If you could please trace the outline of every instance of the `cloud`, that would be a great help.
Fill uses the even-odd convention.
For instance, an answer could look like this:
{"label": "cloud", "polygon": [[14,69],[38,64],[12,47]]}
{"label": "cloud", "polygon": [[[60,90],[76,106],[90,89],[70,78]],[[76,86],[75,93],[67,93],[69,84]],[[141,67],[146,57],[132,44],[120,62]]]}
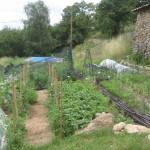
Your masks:
{"label": "cloud", "polygon": [[[38,0],[1,0],[0,7],[0,29],[2,29],[6,25],[10,27],[15,28],[23,27],[22,20],[26,18],[26,16],[24,10],[24,6],[28,4],[30,2],[35,2]],[[51,23],[53,26],[56,22],[57,23],[62,19],[61,16],[62,13],[64,8],[70,5],[72,5],[76,2],[80,2],[83,0],[62,0],[64,1],[56,0],[43,0],[46,6],[49,8],[50,12],[50,17]],[[84,0],[87,2],[92,2],[97,3],[101,1],[99,0]]]}

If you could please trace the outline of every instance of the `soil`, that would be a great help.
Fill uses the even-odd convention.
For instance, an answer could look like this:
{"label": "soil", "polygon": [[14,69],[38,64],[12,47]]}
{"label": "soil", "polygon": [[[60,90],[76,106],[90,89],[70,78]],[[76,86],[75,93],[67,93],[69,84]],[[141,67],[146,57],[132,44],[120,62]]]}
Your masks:
{"label": "soil", "polygon": [[28,119],[26,121],[26,126],[25,124],[26,130],[26,134],[25,138],[26,140],[26,144],[33,146],[38,146],[49,143],[52,141],[52,133],[49,127],[46,115],[47,114],[47,110],[45,106],[45,105],[47,98],[47,91],[45,90],[40,90],[42,91],[37,91],[38,95],[38,98],[36,103],[30,106],[30,115]]}

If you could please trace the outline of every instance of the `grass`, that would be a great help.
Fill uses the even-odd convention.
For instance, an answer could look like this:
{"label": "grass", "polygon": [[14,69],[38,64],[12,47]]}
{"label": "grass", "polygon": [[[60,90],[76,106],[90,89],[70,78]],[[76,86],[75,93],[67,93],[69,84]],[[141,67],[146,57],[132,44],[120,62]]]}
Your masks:
{"label": "grass", "polygon": [[19,64],[24,62],[25,60],[25,58],[13,57],[15,58],[9,57],[3,57],[1,58],[0,59],[0,65],[1,65],[5,67],[9,64],[11,63],[14,64]]}
{"label": "grass", "polygon": [[114,76],[112,80],[109,81],[105,81],[101,82],[102,85],[112,93],[118,97],[120,97],[127,105],[136,109],[141,112],[146,112],[144,113],[150,114],[150,109],[147,104],[150,104],[150,99],[149,101],[150,95],[150,75],[142,74],[125,74],[118,77],[116,75],[116,77]]}
{"label": "grass", "polygon": [[89,48],[90,49],[93,63],[99,64],[102,60],[107,58],[112,59],[119,59],[131,53],[131,48],[132,38],[131,34],[127,33],[125,34],[120,35],[117,37],[113,38],[109,40],[101,40],[101,44],[96,44],[88,42],[88,41],[83,44],[76,47],[73,51],[73,55],[75,67],[80,69],[84,62],[85,53],[87,48]]}
{"label": "grass", "polygon": [[52,144],[45,145],[41,147],[35,148],[29,148],[27,149],[34,150],[76,150],[118,150],[149,150],[150,145],[150,141],[148,139],[146,134],[127,134],[123,132],[115,135],[111,129],[102,129],[104,130],[97,131],[92,133],[79,135],[75,135],[71,137],[66,138],[62,140],[58,139],[54,139],[52,143]]}

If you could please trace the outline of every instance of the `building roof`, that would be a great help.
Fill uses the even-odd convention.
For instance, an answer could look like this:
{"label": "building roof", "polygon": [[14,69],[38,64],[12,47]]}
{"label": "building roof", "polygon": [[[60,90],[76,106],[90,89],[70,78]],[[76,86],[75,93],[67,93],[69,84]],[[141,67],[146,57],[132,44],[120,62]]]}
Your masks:
{"label": "building roof", "polygon": [[150,3],[148,3],[146,4],[141,6],[133,10],[133,12],[136,12],[141,11],[146,9],[150,9]]}

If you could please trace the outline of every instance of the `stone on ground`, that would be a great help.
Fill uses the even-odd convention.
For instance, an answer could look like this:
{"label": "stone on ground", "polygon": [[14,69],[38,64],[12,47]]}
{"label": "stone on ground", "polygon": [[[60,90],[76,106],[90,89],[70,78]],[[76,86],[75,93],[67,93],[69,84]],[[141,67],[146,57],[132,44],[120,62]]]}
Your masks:
{"label": "stone on ground", "polygon": [[75,135],[76,134],[87,133],[92,131],[99,130],[105,128],[112,128],[113,126],[113,115],[110,113],[102,113],[100,114],[93,120],[87,125],[88,126],[83,129],[76,131]]}

